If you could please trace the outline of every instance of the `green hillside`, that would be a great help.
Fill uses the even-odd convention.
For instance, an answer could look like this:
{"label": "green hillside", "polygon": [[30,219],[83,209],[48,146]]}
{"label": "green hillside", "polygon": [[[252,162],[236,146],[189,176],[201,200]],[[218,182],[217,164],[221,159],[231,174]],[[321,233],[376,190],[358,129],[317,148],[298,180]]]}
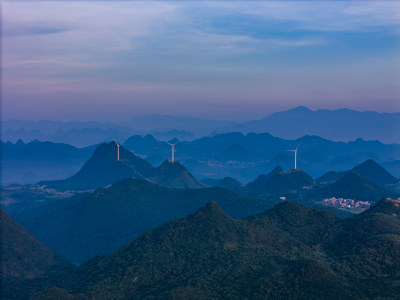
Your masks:
{"label": "green hillside", "polygon": [[172,219],[191,213],[211,200],[218,202],[229,215],[238,218],[261,212],[273,206],[277,202],[251,198],[220,188],[192,189],[170,189],[144,180],[134,179],[125,179],[114,184],[110,187],[99,189],[87,196],[79,196],[60,200],[40,206],[19,217],[20,222],[42,241],[75,263],[80,263],[97,255],[109,253],[130,241],[147,230],[154,228]]}
{"label": "green hillside", "polygon": [[321,196],[328,197],[337,197],[348,198],[365,201],[372,201],[376,202],[385,197],[394,196],[394,193],[390,192],[379,186],[371,182],[365,178],[358,174],[353,172],[349,172],[340,179],[324,188],[320,192]]}
{"label": "green hillside", "polygon": [[[36,282],[43,279],[60,273],[73,267],[68,261],[35,239],[36,238],[1,209],[0,210],[1,246],[1,299],[16,298],[24,299],[31,290],[34,290]],[[20,288],[24,285],[24,289]]]}
{"label": "green hillside", "polygon": [[377,212],[372,209],[358,216],[344,220],[338,219],[330,213],[287,202],[279,204],[271,210],[245,219],[235,220],[230,217],[213,201],[190,215],[169,222],[142,235],[131,243],[106,256],[96,258],[85,263],[62,278],[58,286],[81,299],[189,299],[395,299],[399,296],[400,246],[400,200],[382,200],[377,207],[390,205],[389,215],[382,210]]}

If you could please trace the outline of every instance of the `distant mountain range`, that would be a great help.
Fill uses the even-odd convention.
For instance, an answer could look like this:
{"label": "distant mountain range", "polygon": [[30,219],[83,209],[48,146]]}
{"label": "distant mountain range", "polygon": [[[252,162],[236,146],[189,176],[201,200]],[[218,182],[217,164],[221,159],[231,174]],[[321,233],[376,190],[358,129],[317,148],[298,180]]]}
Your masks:
{"label": "distant mountain range", "polygon": [[176,138],[183,140],[192,140],[196,138],[235,131],[245,133],[253,132],[258,133],[268,132],[273,135],[288,139],[296,139],[306,135],[317,135],[327,139],[342,141],[348,141],[360,138],[367,140],[378,140],[385,143],[400,143],[399,136],[395,134],[400,130],[400,113],[380,113],[368,111],[361,112],[348,109],[328,110],[323,109],[313,111],[303,106],[300,106],[290,110],[274,113],[264,118],[240,123],[220,120],[210,120],[185,116],[173,116],[153,114],[137,116],[120,124],[93,122],[62,122],[45,120],[39,121],[28,121],[10,120],[2,122],[2,140],[16,142],[19,138],[27,142],[37,139],[42,141],[65,142],[80,147],[108,141],[113,138],[124,139],[134,134],[141,134],[152,133],[162,140]]}
{"label": "distant mountain range", "polygon": [[70,176],[78,171],[86,161],[90,158],[96,146],[92,146],[84,148],[77,148],[70,145],[59,143],[34,141],[26,144],[20,140],[14,144],[9,142],[6,143],[0,142],[1,158],[0,167],[2,172],[1,181],[1,185],[16,184],[22,184],[35,183],[41,180],[50,180],[61,179]]}
{"label": "distant mountain range", "polygon": [[[42,202],[47,202],[54,198],[64,198],[83,191],[91,191],[97,188],[106,187],[122,179],[135,178],[146,180],[152,183],[171,188],[192,189],[201,189],[208,185],[221,187],[253,197],[257,197],[270,201],[280,201],[285,199],[315,207],[325,207],[331,210],[338,216],[345,217],[349,213],[360,212],[384,197],[396,197],[400,191],[400,181],[389,173],[373,160],[368,160],[346,172],[330,172],[316,181],[306,172],[300,169],[285,171],[280,167],[276,167],[266,175],[261,173],[256,179],[246,184],[242,184],[236,179],[229,177],[222,180],[200,181],[179,162],[166,160],[158,167],[154,167],[144,159],[132,153],[123,146],[119,147],[120,157],[118,161],[118,147],[114,141],[97,147],[91,157],[76,174],[66,179],[51,181],[41,181],[36,185],[3,189],[4,199],[1,204],[5,206],[10,213],[18,214],[23,209],[36,207]],[[253,139],[254,143],[259,137],[255,134],[246,136],[235,134],[223,135],[219,139],[209,138],[208,144],[216,145],[230,140],[231,136]],[[164,145],[150,136],[145,136],[144,140],[157,147]],[[201,139],[193,142],[199,150],[203,148]],[[221,163],[202,161],[203,165],[208,166],[216,163],[222,169]],[[334,199],[344,199],[341,204]],[[137,137],[133,137],[131,141],[138,141]],[[351,203],[343,203],[349,200]]]}
{"label": "distant mountain range", "polygon": [[400,136],[395,133],[400,131],[400,113],[379,113],[371,111],[361,112],[349,109],[327,110],[325,109],[313,111],[304,106],[300,106],[293,109],[286,111],[274,113],[262,119],[246,122],[238,125],[236,130],[246,133],[251,132],[259,133],[264,132],[268,132],[273,135],[285,138],[296,139],[305,135],[316,135],[325,138],[338,141],[349,141],[361,138],[368,140],[378,140],[385,143],[400,143]]}
{"label": "distant mountain range", "polygon": [[[315,207],[326,206],[325,200],[333,202],[335,198],[344,198],[353,203],[343,206],[347,213],[360,205],[357,201],[364,201],[361,207],[367,207],[384,197],[396,197],[400,191],[400,181],[389,173],[373,160],[368,160],[346,172],[330,172],[316,181],[311,176],[301,169],[291,169],[285,172],[282,167],[276,167],[267,175],[261,174],[254,180],[246,184],[242,184],[236,179],[229,177],[222,180],[200,181],[179,162],[166,160],[158,167],[154,167],[145,160],[127,150],[124,146],[120,146],[120,159],[118,160],[118,149],[115,142],[97,146],[92,156],[76,174],[66,179],[53,181],[42,181],[31,187],[21,187],[4,189],[3,194],[7,197],[1,203],[6,206],[8,211],[17,214],[25,207],[33,208],[41,202],[47,202],[53,198],[64,198],[76,193],[109,186],[122,179],[133,178],[142,179],[165,187],[187,189],[201,189],[208,185],[221,187],[253,197],[258,197],[270,201],[288,200],[301,203]],[[149,135],[143,139],[158,147],[161,144]],[[229,135],[222,135],[220,139],[208,138],[214,144],[224,141]],[[336,210],[338,203],[329,207],[336,215],[343,216],[342,211]],[[244,137],[240,134],[231,134],[235,136]],[[254,138],[258,136],[253,134],[250,138]],[[207,166],[211,163],[202,162]],[[199,140],[192,143],[200,143]],[[133,136],[132,141],[137,138]],[[196,145],[201,149],[201,145]]]}
{"label": "distant mountain range", "polygon": [[[329,141],[316,136],[305,136],[296,140],[286,140],[272,136],[267,133],[256,134],[252,133],[246,135],[236,132],[207,137],[191,141],[179,141],[176,146],[176,157],[188,170],[192,174],[199,179],[233,177],[244,183],[252,181],[260,174],[272,169],[279,164],[286,171],[294,166],[294,157],[292,152],[286,151],[295,148],[299,145],[297,166],[314,177],[320,177],[328,171],[340,172],[344,170],[349,170],[355,165],[369,159],[375,160],[396,176],[400,177],[400,144],[383,144],[377,141],[366,141],[359,139],[347,143]],[[33,183],[42,180],[51,180],[64,178],[75,174],[91,155],[97,145],[84,148],[76,148],[69,145],[35,141],[27,144],[20,141],[14,144],[8,142],[1,144],[3,174],[2,185]],[[167,142],[158,141],[151,135],[142,136],[134,135],[127,139],[123,146],[139,157],[145,159],[154,166],[161,165],[171,154],[171,149]]]}
{"label": "distant mountain range", "polygon": [[[365,176],[362,176],[354,171],[344,172],[340,176],[328,183],[326,182],[321,183],[313,179],[310,175],[299,169],[291,169],[286,172],[279,166],[275,168],[268,174],[261,174],[253,181],[245,185],[243,185],[231,178],[227,178],[220,181],[205,181],[214,186],[222,186],[225,188],[251,196],[265,199],[288,200],[308,205],[312,207],[321,208],[329,202],[328,198],[332,200],[342,198],[349,202],[342,206],[336,204],[331,207],[325,207],[325,209],[338,208],[343,208],[348,211],[356,212],[358,206],[357,201],[368,202],[367,206],[373,205],[382,198],[389,197],[400,197],[400,181],[391,175],[373,160],[368,160],[363,163],[353,168],[352,170],[357,170]],[[331,211],[341,217],[346,217],[341,211],[335,209]],[[337,174],[329,171],[325,177],[331,178],[330,174]]]}
{"label": "distant mountain range", "polygon": [[174,130],[162,131],[158,131],[152,132],[152,135],[157,139],[161,141],[167,141],[175,139],[181,140],[185,140],[189,141],[195,139],[195,137],[190,131],[173,129]]}
{"label": "distant mountain range", "polygon": [[109,255],[95,258],[60,277],[56,288],[41,293],[41,297],[64,295],[71,297],[109,299],[306,299],[397,299],[400,262],[400,200],[383,199],[374,207],[359,215],[342,221],[330,213],[287,202],[279,204],[272,209],[248,218],[235,220],[225,213],[216,202],[211,202],[188,216],[171,221],[145,234]]}
{"label": "distant mountain range", "polygon": [[85,147],[90,145],[102,143],[114,139],[125,139],[135,133],[143,133],[140,131],[136,131],[129,127],[110,123],[89,121],[87,122],[76,122],[78,121],[64,122],[47,120],[35,121],[13,120],[6,121],[2,121],[2,140],[7,141],[16,142],[19,138],[25,142],[30,142],[34,140],[45,141],[50,141],[58,143],[67,143],[79,147]]}
{"label": "distant mountain range", "polygon": [[[176,146],[176,158],[195,176],[201,179],[212,177],[216,178],[233,177],[243,182],[253,181],[258,175],[279,165],[284,169],[294,168],[294,155],[286,150],[295,149],[299,144],[298,155],[298,167],[315,177],[319,177],[329,170],[339,171],[349,169],[365,160],[372,159],[381,163],[385,163],[385,167],[396,175],[400,176],[400,165],[396,164],[396,160],[400,158],[400,144],[394,144],[386,145],[376,141],[365,141],[360,139],[346,143],[329,141],[316,136],[305,136],[296,140],[286,140],[274,137],[266,133],[260,134],[251,133],[246,135],[239,133],[228,133],[203,138],[189,142],[181,141]],[[147,159],[153,164],[161,164],[170,154],[170,146],[164,142],[156,141],[151,135],[144,136],[134,136],[128,139],[123,145],[128,149]]]}
{"label": "distant mountain range", "polygon": [[[137,178],[146,179],[154,183],[174,188],[201,188],[207,186],[198,180],[178,161],[173,162],[166,160],[158,167],[154,167],[145,160],[127,150],[124,146],[120,146],[120,160],[117,160],[117,146],[114,141],[97,147],[92,156],[76,174],[69,178],[55,181],[42,181],[37,184],[49,188],[53,188],[60,191],[73,190],[80,191],[93,189],[106,186],[125,178]],[[251,195],[272,194],[286,193],[291,190],[296,191],[306,186],[314,186],[314,179],[301,169],[291,169],[285,173],[281,167],[276,167],[267,175],[260,175],[253,181],[249,183],[243,188],[239,188],[240,183],[231,183],[226,186],[233,185],[233,190],[238,190]],[[370,159],[346,172],[329,172],[316,181],[320,184],[331,184],[350,172],[358,174],[372,183],[394,190],[399,189],[400,181],[373,160]],[[144,140],[155,147],[161,147],[160,143],[150,136],[146,136]],[[134,137],[130,140],[134,142],[138,138]],[[213,138],[209,138],[210,141],[218,141]],[[191,147],[189,142],[185,147]],[[198,144],[197,149],[203,149]]]}

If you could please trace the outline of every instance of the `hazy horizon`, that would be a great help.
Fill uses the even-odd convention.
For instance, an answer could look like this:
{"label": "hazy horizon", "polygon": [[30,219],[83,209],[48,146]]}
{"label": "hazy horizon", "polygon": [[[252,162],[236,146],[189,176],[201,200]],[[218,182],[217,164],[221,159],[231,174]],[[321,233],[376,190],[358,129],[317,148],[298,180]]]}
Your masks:
{"label": "hazy horizon", "polygon": [[205,117],[187,114],[180,114],[172,115],[174,114],[152,113],[145,113],[141,114],[133,115],[125,119],[122,118],[118,119],[106,119],[102,118],[98,119],[58,119],[54,118],[32,119],[8,119],[2,120],[2,122],[13,121],[31,121],[35,122],[44,121],[67,122],[93,122],[116,123],[121,122],[128,121],[136,117],[148,116],[153,115],[157,115],[163,117],[185,117],[199,119],[216,121],[220,121],[233,122],[240,123],[249,121],[258,120],[269,116],[275,113],[283,112],[296,109],[300,107],[304,107],[312,111],[331,111],[346,110],[350,110],[358,112],[370,112],[386,114],[395,114],[400,113],[400,111],[391,111],[387,112],[387,111],[363,110],[352,109],[345,107],[334,109],[328,109],[322,108],[312,109],[306,106],[299,105],[283,110],[279,110],[268,113],[260,117],[248,118],[243,119],[239,119],[235,116],[223,118],[213,118],[205,116]]}
{"label": "hazy horizon", "polygon": [[126,120],[132,116],[155,113],[169,115],[188,115],[201,118],[242,121],[261,118],[274,112],[288,110],[301,104],[313,110],[347,108],[361,111],[400,112],[400,57],[400,3],[391,2],[340,1],[330,2],[253,2],[195,1],[187,2],[165,1],[105,2],[55,1],[2,1],[1,5],[2,19],[2,119],[38,120],[43,119],[68,120]]}

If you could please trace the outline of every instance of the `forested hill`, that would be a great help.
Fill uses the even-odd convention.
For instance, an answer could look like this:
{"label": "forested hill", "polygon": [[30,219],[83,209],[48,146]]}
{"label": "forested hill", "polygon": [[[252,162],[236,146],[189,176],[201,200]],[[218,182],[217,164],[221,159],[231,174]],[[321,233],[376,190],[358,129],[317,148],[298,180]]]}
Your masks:
{"label": "forested hill", "polygon": [[65,290],[51,290],[74,295],[83,294],[101,299],[246,299],[395,299],[399,296],[400,246],[400,200],[383,199],[375,207],[358,216],[343,220],[337,218],[329,212],[317,210],[297,204],[285,202],[266,212],[240,220],[232,219],[213,201],[189,216],[174,220],[146,233],[131,243],[109,255],[93,259],[82,265],[75,271],[63,277],[58,286]]}

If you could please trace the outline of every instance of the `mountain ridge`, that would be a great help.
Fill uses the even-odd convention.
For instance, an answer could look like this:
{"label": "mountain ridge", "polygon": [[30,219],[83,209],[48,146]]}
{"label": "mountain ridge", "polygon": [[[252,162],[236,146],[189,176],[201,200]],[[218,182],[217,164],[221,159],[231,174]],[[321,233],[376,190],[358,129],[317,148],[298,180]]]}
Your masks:
{"label": "mountain ridge", "polygon": [[[306,134],[319,135],[323,137],[336,140],[349,141],[360,137],[369,140],[380,140],[386,143],[399,143],[400,140],[393,135],[393,129],[400,129],[400,113],[382,113],[370,111],[359,111],[347,108],[330,110],[324,109],[312,110],[304,106],[299,106],[294,108],[269,114],[263,118],[240,122],[221,120],[212,120],[182,115],[178,116],[153,114],[135,116],[133,119],[118,123],[86,122],[64,122],[44,120],[37,121],[8,120],[3,122],[3,133],[7,133],[7,129],[13,131],[9,136],[15,138],[15,134],[21,129],[36,131],[35,137],[55,141],[52,135],[57,131],[88,128],[89,129],[98,128],[102,130],[114,130],[113,135],[119,137],[126,136],[127,132],[133,132],[143,134],[168,130],[190,130],[198,137],[212,134],[212,132],[222,133],[231,131],[254,132],[263,132],[268,131],[273,134],[286,138],[298,138]],[[289,121],[296,117],[296,123],[301,125],[291,126]],[[104,142],[105,132],[97,142]],[[347,130],[337,131],[338,128]],[[84,139],[77,142],[84,143]],[[29,133],[24,135],[29,137]]]}
{"label": "mountain ridge", "polygon": [[331,110],[325,109],[311,110],[303,106],[299,106],[288,110],[274,113],[261,119],[252,121],[239,125],[242,131],[247,132],[259,132],[262,127],[264,131],[268,131],[272,134],[287,138],[298,138],[303,135],[308,134],[316,135],[335,140],[347,141],[358,138],[366,138],[372,140],[379,140],[385,142],[400,142],[392,134],[394,128],[400,129],[400,113],[381,113],[370,111],[358,111],[350,109],[339,109]]}
{"label": "mountain ridge", "polygon": [[314,179],[305,172],[299,169],[291,169],[287,172],[283,172],[282,168],[278,166],[274,168],[271,172],[266,175],[260,175],[253,181],[244,186],[242,190],[244,193],[253,195],[256,194],[260,195],[263,194],[278,194],[280,193],[285,194],[289,193],[294,190],[301,190],[305,186],[309,186],[314,184]]}
{"label": "mountain ridge", "polygon": [[42,241],[75,263],[79,263],[94,256],[111,252],[144,232],[172,219],[188,214],[196,210],[211,200],[216,200],[232,217],[240,217],[249,215],[266,210],[278,202],[253,198],[224,189],[215,187],[198,189],[172,189],[141,179],[128,178],[117,182],[107,188],[100,188],[89,194],[62,199],[44,204],[19,215],[18,220]]}
{"label": "mountain ridge", "polygon": [[393,194],[395,194],[373,183],[364,177],[352,171],[347,173],[342,177],[338,180],[323,188],[322,189],[324,194],[331,196],[344,198],[348,198],[360,200],[367,200],[376,202],[382,199],[383,194],[388,196]]}
{"label": "mountain ridge", "polygon": [[341,220],[326,212],[320,211],[297,204],[285,202],[268,211],[243,219],[235,220],[226,215],[215,202],[211,202],[188,216],[173,220],[144,234],[111,254],[93,259],[83,264],[63,278],[59,286],[73,294],[95,295],[100,298],[127,299],[160,298],[227,299],[250,297],[254,299],[354,299],[354,294],[361,299],[381,297],[392,298],[398,295],[397,274],[400,263],[400,250],[399,246],[400,224],[397,217],[391,215],[371,213],[369,224],[378,221],[381,215],[385,217],[390,228],[377,231],[364,230],[363,218],[357,217]]}
{"label": "mountain ridge", "polygon": [[387,171],[380,165],[373,160],[369,159],[354,167],[350,170],[346,171],[336,172],[331,171],[324,174],[324,175],[317,179],[317,181],[324,184],[333,182],[338,180],[347,174],[352,172],[360,175],[367,179],[373,183],[385,187],[389,187],[400,183],[400,180],[395,177]]}
{"label": "mountain ridge", "polygon": [[[153,174],[154,168],[151,164],[135,155],[121,146],[117,147],[115,142],[100,145],[96,148],[92,156],[75,175],[63,180],[53,181],[42,181],[37,184],[42,185],[48,188],[54,188],[61,191],[70,190],[88,190],[105,186],[113,183],[119,180],[132,177],[137,178],[144,178]],[[119,160],[118,157],[117,152],[119,152]]]}
{"label": "mountain ridge", "polygon": [[[1,285],[0,296],[4,299],[12,298],[27,299],[30,292],[35,291],[35,283],[73,268],[72,264],[63,257],[52,250],[37,240],[34,236],[18,223],[0,207],[1,249]],[[24,289],[17,288],[24,285]]]}
{"label": "mountain ridge", "polygon": [[148,178],[149,181],[168,187],[173,188],[203,188],[207,186],[201,182],[194,177],[184,166],[177,161],[172,162],[171,160],[167,159],[158,167],[154,170],[154,175]]}

